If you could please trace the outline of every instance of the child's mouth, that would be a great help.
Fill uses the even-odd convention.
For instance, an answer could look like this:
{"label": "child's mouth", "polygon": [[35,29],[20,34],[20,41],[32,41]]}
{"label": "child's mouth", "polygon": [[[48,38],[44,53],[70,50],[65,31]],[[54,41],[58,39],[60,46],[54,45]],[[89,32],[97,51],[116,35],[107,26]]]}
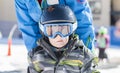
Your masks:
{"label": "child's mouth", "polygon": [[58,40],[60,41],[56,41],[59,42],[63,42],[63,40]]}

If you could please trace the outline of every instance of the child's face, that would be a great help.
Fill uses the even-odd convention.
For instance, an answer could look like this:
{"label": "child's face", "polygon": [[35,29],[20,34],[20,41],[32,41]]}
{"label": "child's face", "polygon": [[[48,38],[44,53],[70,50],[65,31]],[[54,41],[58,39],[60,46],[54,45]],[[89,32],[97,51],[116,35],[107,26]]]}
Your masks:
{"label": "child's face", "polygon": [[60,48],[64,46],[68,43],[69,37],[70,36],[63,38],[58,35],[54,38],[49,38],[49,40],[52,46],[53,45],[55,47]]}

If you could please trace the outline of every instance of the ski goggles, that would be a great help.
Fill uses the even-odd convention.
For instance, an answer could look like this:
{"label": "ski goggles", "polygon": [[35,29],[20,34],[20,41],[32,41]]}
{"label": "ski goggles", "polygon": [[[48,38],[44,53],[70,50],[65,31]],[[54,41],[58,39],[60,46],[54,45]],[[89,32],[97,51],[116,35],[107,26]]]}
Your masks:
{"label": "ski goggles", "polygon": [[50,38],[54,38],[58,35],[60,35],[62,37],[66,37],[72,34],[73,30],[73,24],[71,23],[58,23],[54,24],[45,24],[40,26],[41,30],[45,33],[43,34]]}

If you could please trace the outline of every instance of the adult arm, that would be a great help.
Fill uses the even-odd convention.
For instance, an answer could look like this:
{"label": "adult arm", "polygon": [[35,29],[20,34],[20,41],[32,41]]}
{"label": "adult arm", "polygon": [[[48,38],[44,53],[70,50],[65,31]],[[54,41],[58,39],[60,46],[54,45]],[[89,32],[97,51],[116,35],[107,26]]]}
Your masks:
{"label": "adult arm", "polygon": [[[30,0],[33,2],[29,2],[29,0],[15,0],[15,4],[16,14],[18,22],[18,26],[21,32],[22,32],[22,36],[28,51],[37,46],[36,42],[41,36],[39,32],[38,22],[40,17],[40,10],[38,11],[34,11],[38,9],[35,8],[38,8],[35,3],[38,3],[34,1],[37,1],[35,0]],[[34,4],[31,4],[32,3]]]}

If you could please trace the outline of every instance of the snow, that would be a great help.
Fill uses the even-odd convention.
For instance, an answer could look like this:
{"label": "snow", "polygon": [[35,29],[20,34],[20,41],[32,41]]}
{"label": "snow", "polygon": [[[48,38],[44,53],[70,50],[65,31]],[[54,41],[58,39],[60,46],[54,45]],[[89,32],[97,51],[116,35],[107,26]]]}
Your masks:
{"label": "snow", "polygon": [[100,70],[101,73],[120,73],[120,65],[116,68],[108,69]]}
{"label": "snow", "polygon": [[0,72],[8,71],[21,70],[26,69],[28,64],[27,61],[27,51],[24,45],[12,45],[11,48],[11,54],[12,55],[8,56],[8,46],[5,44],[0,44]]}

